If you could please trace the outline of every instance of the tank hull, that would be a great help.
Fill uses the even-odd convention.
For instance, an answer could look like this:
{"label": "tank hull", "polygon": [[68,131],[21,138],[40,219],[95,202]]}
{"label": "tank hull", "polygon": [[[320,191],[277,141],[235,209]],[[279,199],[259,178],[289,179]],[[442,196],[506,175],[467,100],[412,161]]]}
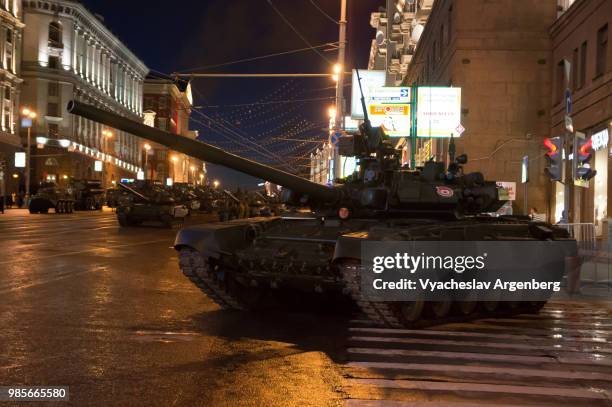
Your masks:
{"label": "tank hull", "polygon": [[[292,292],[351,299],[367,317],[379,324],[391,327],[418,327],[451,319],[467,320],[483,316],[538,311],[544,301],[509,302],[474,299],[444,303],[429,301],[369,301],[361,294],[361,278],[362,274],[360,249],[364,241],[432,240],[431,236],[442,236],[446,240],[455,236],[454,241],[483,240],[493,232],[505,241],[557,241],[564,244],[565,250],[551,255],[564,263],[563,257],[576,256],[575,242],[568,239],[563,230],[547,225],[516,219],[473,219],[451,222],[442,222],[435,220],[353,220],[346,222],[334,220],[325,222],[315,218],[290,220],[275,217],[244,219],[186,228],[180,231],[175,242],[175,247],[180,253],[181,271],[194,283],[222,307],[237,309],[249,309],[257,306],[257,298],[268,298],[275,293]],[[517,253],[515,267],[521,267],[521,261],[528,253]],[[566,270],[560,268],[555,277],[560,280]],[[462,239],[455,238],[461,230]]]}

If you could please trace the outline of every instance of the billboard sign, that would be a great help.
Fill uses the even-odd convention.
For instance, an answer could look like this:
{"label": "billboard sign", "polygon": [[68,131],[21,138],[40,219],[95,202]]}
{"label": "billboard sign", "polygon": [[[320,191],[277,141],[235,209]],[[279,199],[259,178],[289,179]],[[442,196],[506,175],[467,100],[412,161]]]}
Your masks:
{"label": "billboard sign", "polygon": [[386,134],[391,137],[410,137],[411,120],[410,88],[404,87],[380,87],[371,89],[370,97],[367,103],[368,113],[372,126],[378,127],[382,127]]}
{"label": "billboard sign", "polygon": [[24,152],[16,152],[15,155],[15,168],[25,168],[26,166],[26,153]]}
{"label": "billboard sign", "polygon": [[502,188],[506,190],[508,194],[508,201],[512,201],[516,200],[516,182],[511,182],[497,181],[496,184],[498,188]]}
{"label": "billboard sign", "polygon": [[[384,70],[360,70],[359,75],[361,79],[361,84],[366,104],[370,98],[370,94],[372,89],[384,87],[385,83],[386,75]],[[352,79],[351,110],[351,118],[356,119],[363,119],[364,117],[361,102],[360,88],[355,70],[353,70]]]}
{"label": "billboard sign", "polygon": [[451,87],[419,87],[417,93],[417,137],[436,138],[460,137],[462,132],[461,119],[461,88]]}

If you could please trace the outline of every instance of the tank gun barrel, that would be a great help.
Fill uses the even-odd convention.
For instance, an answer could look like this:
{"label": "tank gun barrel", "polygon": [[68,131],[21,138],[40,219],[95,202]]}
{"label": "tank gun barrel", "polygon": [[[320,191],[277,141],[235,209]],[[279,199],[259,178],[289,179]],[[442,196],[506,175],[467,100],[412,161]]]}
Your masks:
{"label": "tank gun barrel", "polygon": [[159,129],[148,126],[88,104],[72,100],[67,105],[68,112],[123,131],[165,146],[171,149],[207,162],[220,165],[281,185],[299,193],[306,194],[311,198],[324,202],[333,203],[339,200],[342,193],[337,189],[318,184],[290,173],[229,153],[219,148],[206,143],[169,133]]}

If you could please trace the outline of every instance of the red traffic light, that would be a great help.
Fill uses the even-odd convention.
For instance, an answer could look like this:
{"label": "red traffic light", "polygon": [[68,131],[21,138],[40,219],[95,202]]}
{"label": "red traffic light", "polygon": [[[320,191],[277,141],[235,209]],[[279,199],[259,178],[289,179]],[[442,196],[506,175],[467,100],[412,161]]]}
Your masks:
{"label": "red traffic light", "polygon": [[589,149],[590,151],[592,148],[592,139],[590,138],[584,142],[585,143],[581,145],[579,149],[579,152],[581,156],[586,156],[590,155]]}
{"label": "red traffic light", "polygon": [[544,142],[545,147],[549,150],[546,154],[551,157],[559,153],[559,149],[556,144],[555,144],[551,138],[546,138],[545,137]]}

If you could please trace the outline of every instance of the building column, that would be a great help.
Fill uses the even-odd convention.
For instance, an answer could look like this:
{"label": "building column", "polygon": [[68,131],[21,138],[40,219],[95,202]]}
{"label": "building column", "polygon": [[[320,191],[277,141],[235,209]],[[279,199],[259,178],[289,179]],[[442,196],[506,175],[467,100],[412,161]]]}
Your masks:
{"label": "building column", "polygon": [[90,57],[91,50],[90,38],[87,34],[84,39],[84,56],[85,74],[86,80],[89,81],[91,80],[91,55]]}
{"label": "building column", "polygon": [[5,100],[4,96],[5,88],[6,85],[2,84],[0,84],[0,112],[1,116],[0,119],[1,129],[5,131],[6,131],[5,122],[4,108]]}
{"label": "building column", "polygon": [[72,43],[72,69],[73,73],[77,74],[78,47],[78,37],[79,39],[78,27],[75,23],[74,25]]}

